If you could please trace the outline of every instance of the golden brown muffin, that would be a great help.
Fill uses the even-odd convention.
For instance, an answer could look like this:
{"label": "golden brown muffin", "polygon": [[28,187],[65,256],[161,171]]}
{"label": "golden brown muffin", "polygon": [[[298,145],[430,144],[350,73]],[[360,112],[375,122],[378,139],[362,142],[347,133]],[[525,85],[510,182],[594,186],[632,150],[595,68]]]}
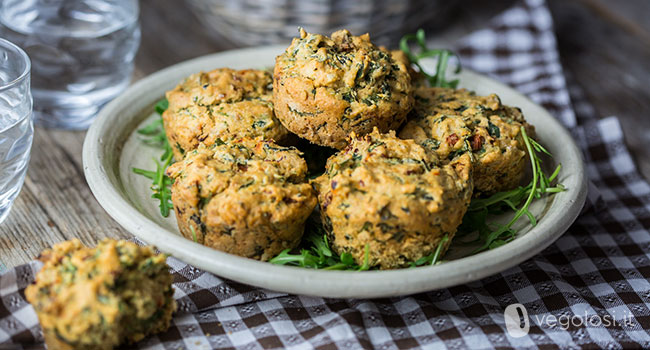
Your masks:
{"label": "golden brown muffin", "polygon": [[326,173],[314,181],[319,193],[320,208],[325,227],[330,234],[329,240],[334,250],[339,254],[346,252],[351,254],[358,264],[362,264],[365,257],[365,246],[369,246],[369,265],[387,269],[402,267],[434,252],[446,233],[449,238],[442,251],[446,249],[462,220],[470,201],[472,191],[471,162],[469,155],[461,155],[449,164],[441,167],[435,154],[411,140],[398,139],[393,132],[381,135],[376,128],[372,133],[361,137],[351,136],[350,145],[327,160]]}
{"label": "golden brown muffin", "polygon": [[166,172],[175,180],[172,187],[172,198],[180,231],[187,238],[210,247],[233,254],[267,261],[285,249],[295,247],[302,237],[306,220],[315,207],[317,200],[312,188],[307,181],[307,166],[299,151],[292,147],[282,147],[272,142],[259,139],[243,138],[207,147],[202,146],[186,155],[185,159],[172,165]]}
{"label": "golden brown muffin", "polygon": [[283,142],[289,133],[274,115],[272,99],[272,76],[268,71],[248,69],[239,71],[223,68],[208,72],[191,75],[174,89],[165,94],[169,102],[169,107],[163,114],[164,127],[176,160],[182,159],[184,154],[197,148],[200,143],[210,146],[218,140],[225,141],[236,138],[261,136],[265,139]]}
{"label": "golden brown muffin", "polygon": [[416,105],[407,123],[398,135],[405,139],[413,139],[426,147],[435,151],[441,159],[450,159],[463,152],[471,152],[474,160],[474,186],[476,195],[486,195],[514,188],[519,184],[525,170],[526,148],[520,133],[520,127],[524,126],[528,135],[534,137],[534,128],[525,121],[520,109],[503,105],[497,95],[479,96],[464,89],[455,89],[432,87],[418,87],[415,93]]}
{"label": "golden brown muffin", "polygon": [[299,38],[295,38],[285,52],[276,58],[274,73],[274,105],[276,116],[290,131],[316,144],[341,149],[345,147],[347,137],[351,131],[361,135],[371,132],[374,126],[383,132],[397,128],[405,121],[407,113],[412,109],[413,101],[410,77],[403,62],[394,59],[388,51],[380,49],[371,43],[368,34],[353,37],[347,29],[334,32],[330,38],[317,34],[309,34],[301,29]]}
{"label": "golden brown muffin", "polygon": [[151,247],[141,247],[131,242],[106,239],[98,244],[96,248],[87,248],[77,239],[57,244],[42,252],[39,259],[45,264],[37,275],[35,283],[25,289],[26,298],[34,306],[40,322],[48,349],[66,350],[70,349],[107,350],[122,344],[136,342],[148,335],[166,330],[169,326],[176,304],[173,298],[172,279],[163,254],[155,254]]}

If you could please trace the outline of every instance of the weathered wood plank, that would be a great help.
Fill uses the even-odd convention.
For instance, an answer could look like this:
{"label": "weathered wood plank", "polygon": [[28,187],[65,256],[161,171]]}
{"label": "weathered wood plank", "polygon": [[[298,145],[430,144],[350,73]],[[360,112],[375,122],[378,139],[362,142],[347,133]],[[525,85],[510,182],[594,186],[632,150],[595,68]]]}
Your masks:
{"label": "weathered wood plank", "polygon": [[56,242],[64,239],[60,229],[49,218],[44,208],[40,205],[38,195],[33,192],[30,178],[28,177],[19,196],[15,201],[9,216],[6,220],[0,227],[0,272],[3,268],[13,266],[30,260],[37,256],[42,249],[47,247]]}

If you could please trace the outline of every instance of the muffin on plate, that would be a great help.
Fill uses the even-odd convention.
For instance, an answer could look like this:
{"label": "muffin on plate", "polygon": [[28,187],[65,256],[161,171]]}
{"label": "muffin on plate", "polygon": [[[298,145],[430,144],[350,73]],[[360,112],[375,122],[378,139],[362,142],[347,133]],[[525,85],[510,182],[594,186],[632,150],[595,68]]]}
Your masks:
{"label": "muffin on plate", "polygon": [[486,195],[514,188],[519,184],[524,173],[527,152],[520,130],[522,125],[530,137],[534,136],[534,128],[526,122],[519,108],[503,105],[497,95],[478,96],[468,90],[433,87],[418,87],[415,92],[416,105],[407,122],[399,134],[400,138],[411,139],[436,152],[442,160],[451,159],[463,152],[472,153],[474,168],[474,186],[476,195]]}
{"label": "muffin on plate", "polygon": [[151,247],[141,247],[131,242],[106,239],[93,248],[85,247],[78,239],[57,244],[41,253],[39,258],[45,265],[37,275],[35,283],[25,289],[26,298],[33,306],[38,316],[48,348],[61,350],[74,349],[112,349],[121,344],[137,342],[148,335],[166,330],[169,326],[176,304],[173,298],[172,279],[164,254],[155,254]]}
{"label": "muffin on plate", "polygon": [[305,222],[315,207],[317,199],[307,179],[307,165],[298,150],[292,147],[283,147],[260,138],[242,138],[223,143],[216,143],[209,147],[203,146],[187,154],[183,161],[178,162],[168,168],[167,173],[174,181],[172,188],[172,198],[180,231],[187,238],[207,246],[233,254],[266,261],[285,249],[296,247],[303,234]]}
{"label": "muffin on plate", "polygon": [[195,149],[202,143],[209,146],[217,142],[243,137],[256,137],[283,142],[289,134],[287,130],[274,115],[272,97],[272,75],[267,71],[250,69],[237,71],[226,67],[192,75],[166,94],[170,106],[163,114],[164,127],[176,160],[182,159],[184,154]]}
{"label": "muffin on plate", "polygon": [[375,126],[382,132],[398,128],[405,121],[407,113],[413,108],[411,78],[403,61],[394,59],[390,52],[379,48],[372,44],[368,34],[353,37],[348,30],[341,30],[333,33],[330,38],[322,35],[307,33],[301,29],[299,38],[295,38],[285,52],[277,57],[274,72],[274,106],[276,115],[285,127],[299,136],[319,145],[341,149],[345,147],[347,138],[350,132],[362,135],[371,132]]}
{"label": "muffin on plate", "polygon": [[339,254],[346,252],[351,254],[359,265],[364,262],[366,244],[370,266],[378,266],[382,269],[404,267],[410,262],[433,253],[445,235],[449,237],[441,252],[446,250],[468,207],[472,192],[471,161],[468,154],[463,154],[441,167],[435,152],[429,151],[412,140],[397,139],[393,131],[382,135],[376,128],[372,133],[359,137],[351,135],[350,144],[343,150],[328,159],[325,173],[314,182],[319,194],[320,211],[333,249]]}

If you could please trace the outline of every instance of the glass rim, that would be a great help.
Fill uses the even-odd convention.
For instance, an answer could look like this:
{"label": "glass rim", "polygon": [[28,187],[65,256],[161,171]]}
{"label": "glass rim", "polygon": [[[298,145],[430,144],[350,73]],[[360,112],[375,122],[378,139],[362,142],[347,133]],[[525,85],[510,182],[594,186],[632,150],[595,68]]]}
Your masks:
{"label": "glass rim", "polygon": [[17,85],[23,81],[29,76],[31,68],[31,61],[29,57],[25,51],[21,48],[12,42],[3,38],[0,38],[0,47],[12,50],[17,52],[23,59],[25,63],[25,69],[14,79],[6,83],[0,83],[0,92],[11,88]]}

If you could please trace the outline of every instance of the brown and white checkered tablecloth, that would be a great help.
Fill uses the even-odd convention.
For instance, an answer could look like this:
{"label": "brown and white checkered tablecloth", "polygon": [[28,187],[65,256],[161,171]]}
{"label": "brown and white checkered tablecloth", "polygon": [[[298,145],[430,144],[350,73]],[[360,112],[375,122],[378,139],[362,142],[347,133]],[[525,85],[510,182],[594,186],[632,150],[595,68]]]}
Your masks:
{"label": "brown and white checkered tablecloth", "polygon": [[[280,294],[227,281],[171,258],[169,262],[175,274],[175,296],[179,303],[179,309],[169,331],[136,344],[139,349],[371,349],[410,349],[421,348],[459,349],[528,348],[532,349],[583,348],[650,348],[650,187],[638,173],[623,141],[623,135],[616,117],[597,120],[593,110],[576,87],[568,88],[559,60],[550,14],[543,0],[525,0],[494,19],[486,29],[474,33],[462,40],[457,47],[466,67],[485,73],[513,86],[545,107],[569,128],[584,152],[591,184],[589,204],[569,231],[542,253],[512,269],[476,282],[431,292],[397,298],[372,300],[328,299]],[[40,265],[35,262],[9,270],[0,277],[0,348],[42,348],[42,337],[34,311],[24,299],[23,290],[33,279]],[[522,303],[528,313],[530,331],[526,336],[516,337],[507,332],[504,314],[507,305]]]}

